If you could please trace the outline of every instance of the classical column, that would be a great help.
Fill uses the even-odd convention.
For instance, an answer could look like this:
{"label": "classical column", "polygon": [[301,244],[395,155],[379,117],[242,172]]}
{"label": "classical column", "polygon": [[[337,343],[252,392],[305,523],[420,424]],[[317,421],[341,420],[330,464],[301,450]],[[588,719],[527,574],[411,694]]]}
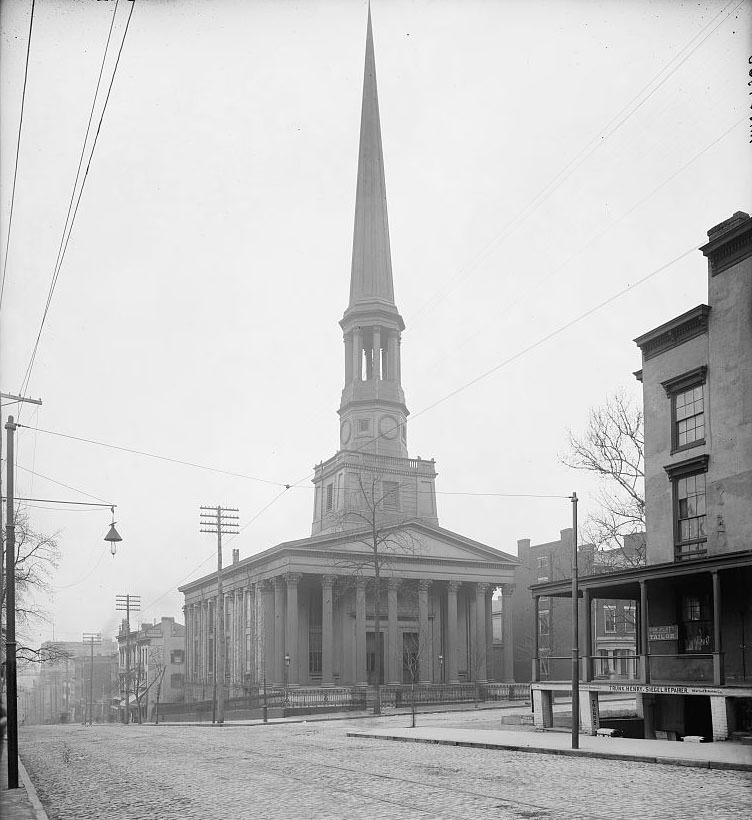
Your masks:
{"label": "classical column", "polygon": [[[388,586],[388,594],[387,613],[388,617],[387,658],[387,671],[386,682],[390,684],[398,684],[402,683],[401,666],[399,660],[401,653],[399,643],[398,616],[398,590],[402,579],[394,578],[389,578],[387,582]],[[376,640],[376,651],[378,651],[379,643],[377,635]]]}
{"label": "classical column", "polygon": [[259,680],[257,665],[257,647],[259,642],[257,616],[257,592],[258,584],[250,584],[248,589],[247,614],[246,630],[244,639],[246,656],[245,667],[245,671],[249,674],[249,678],[251,685],[257,684]]}
{"label": "classical column", "polygon": [[202,639],[203,665],[204,669],[203,682],[209,684],[213,681],[210,672],[209,642],[210,622],[210,605],[208,600],[202,602],[203,640]]}
{"label": "classical column", "polygon": [[287,585],[287,605],[285,639],[285,650],[290,659],[287,669],[287,681],[289,686],[296,686],[299,682],[299,672],[300,666],[298,634],[298,586],[302,577],[302,573],[289,573],[285,576]]}
{"label": "classical column", "polygon": [[[515,586],[514,584],[501,584],[502,596],[502,631],[503,653],[503,682],[508,683],[514,682],[514,650],[513,617],[512,598]],[[536,600],[536,611],[534,624],[535,640],[535,656],[538,657],[538,633],[537,598]]]}
{"label": "classical column", "polygon": [[355,595],[355,614],[356,618],[355,639],[355,679],[356,685],[366,686],[368,682],[366,663],[366,610],[365,581],[360,579],[356,582]]}
{"label": "classical column", "polygon": [[486,647],[486,665],[487,677],[490,682],[496,680],[495,673],[493,645],[493,607],[492,603],[495,586],[490,584],[485,596],[485,625]]}
{"label": "classical column", "polygon": [[325,575],[321,577],[322,593],[322,686],[334,686],[333,663],[333,587],[336,581],[336,576]]}
{"label": "classical column", "polygon": [[185,627],[185,649],[184,656],[185,670],[184,679],[187,683],[190,679],[190,671],[192,666],[191,659],[192,635],[192,626],[190,622],[190,610],[188,605],[184,605],[182,608]]}
{"label": "classical column", "polygon": [[397,345],[397,338],[394,331],[389,331],[387,338],[387,369],[386,378],[393,381],[395,379],[396,369]]}
{"label": "classical column", "polygon": [[373,379],[376,380],[381,380],[381,333],[380,328],[377,327],[373,329]]}
{"label": "classical column", "polygon": [[267,684],[272,684],[274,680],[275,664],[274,660],[276,656],[275,645],[274,586],[270,580],[263,580],[261,585],[263,612],[263,646],[261,676],[261,683],[265,680]]}
{"label": "classical column", "polygon": [[353,360],[352,358],[353,368],[353,381],[360,381],[362,378],[362,335],[360,329],[356,328],[353,332],[352,336],[353,340],[352,346]]}
{"label": "classical column", "polygon": [[458,624],[457,613],[457,593],[462,582],[450,581],[447,585],[447,603],[446,656],[445,661],[447,681],[450,683],[458,683],[457,654],[457,628]]}
{"label": "classical column", "polygon": [[402,335],[398,334],[396,340],[396,347],[395,370],[394,376],[396,381],[401,385],[401,336]]}
{"label": "classical column", "polygon": [[432,658],[429,629],[428,610],[428,595],[432,581],[422,578],[418,583],[418,620],[419,624],[418,647],[418,680],[423,683],[431,683]]}
{"label": "classical column", "polygon": [[480,582],[482,583],[476,583],[476,603],[475,610],[476,614],[475,631],[475,638],[473,650],[476,654],[475,671],[477,682],[487,682],[488,678],[487,667],[490,660],[486,654],[487,649],[486,632],[486,609],[485,602],[486,594],[489,584]]}
{"label": "classical column", "polygon": [[344,336],[345,360],[345,383],[346,385],[353,381],[353,366],[354,362],[353,349],[353,339],[352,334],[347,334]]}
{"label": "classical column", "polygon": [[284,626],[285,621],[284,604],[285,583],[282,576],[273,577],[274,595],[274,656],[270,658],[273,682],[277,685],[282,685],[284,678],[284,672],[283,668],[284,660],[285,633]]}

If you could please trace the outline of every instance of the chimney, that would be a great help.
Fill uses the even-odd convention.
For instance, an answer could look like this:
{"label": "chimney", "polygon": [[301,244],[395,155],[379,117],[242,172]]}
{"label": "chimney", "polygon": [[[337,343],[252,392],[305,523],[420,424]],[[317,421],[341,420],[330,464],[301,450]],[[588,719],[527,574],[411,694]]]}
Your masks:
{"label": "chimney", "polygon": [[236,548],[232,550],[232,563],[235,564],[239,562],[239,549]]}

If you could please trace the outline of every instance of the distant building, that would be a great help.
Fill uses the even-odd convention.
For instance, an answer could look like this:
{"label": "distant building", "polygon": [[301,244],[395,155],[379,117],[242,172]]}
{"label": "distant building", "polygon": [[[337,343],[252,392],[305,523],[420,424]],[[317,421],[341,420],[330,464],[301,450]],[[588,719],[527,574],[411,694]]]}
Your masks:
{"label": "distant building", "polygon": [[[639,661],[637,681],[601,683],[593,679],[591,663],[585,662],[581,718],[585,729],[594,732],[598,718],[598,693],[625,690],[636,694],[646,737],[726,739],[735,731],[752,733],[752,428],[752,218],[740,212],[710,230],[702,252],[708,259],[708,304],[702,304],[634,340],[642,352],[642,368],[636,375],[643,385],[647,532],[647,566],[580,579],[586,619],[591,599],[616,597],[635,602]],[[564,681],[532,684],[539,724],[550,722],[551,691],[568,688]],[[534,584],[532,592],[539,606],[542,598],[571,596],[566,582]],[[586,642],[583,655],[592,658],[592,647]]]}
{"label": "distant building", "polygon": [[125,721],[126,688],[130,705],[130,721],[154,720],[158,703],[174,703],[184,700],[185,672],[185,626],[175,622],[174,617],[162,617],[159,622],[153,624],[143,623],[139,629],[129,631],[125,619],[117,636],[119,654],[118,671],[120,694],[119,714],[120,720]]}
{"label": "distant building", "polygon": [[[571,670],[572,632],[572,610],[570,601],[546,596],[539,597],[537,619],[533,599],[530,595],[518,594],[513,598],[514,672],[516,681],[531,681],[536,642],[534,633],[537,625],[539,673],[541,681],[566,677],[566,671]],[[593,602],[590,620],[593,646],[593,674],[600,679],[619,675],[633,678],[636,673],[636,642],[634,601],[599,598]],[[571,578],[573,529],[567,528],[560,531],[560,540],[534,545],[527,539],[518,540],[518,559],[521,563],[515,572],[519,590],[528,590],[531,585]],[[578,572],[584,575],[599,573],[636,557],[644,535],[625,536],[623,547],[603,553],[588,545],[578,547]],[[581,642],[584,646],[585,622],[580,620]]]}

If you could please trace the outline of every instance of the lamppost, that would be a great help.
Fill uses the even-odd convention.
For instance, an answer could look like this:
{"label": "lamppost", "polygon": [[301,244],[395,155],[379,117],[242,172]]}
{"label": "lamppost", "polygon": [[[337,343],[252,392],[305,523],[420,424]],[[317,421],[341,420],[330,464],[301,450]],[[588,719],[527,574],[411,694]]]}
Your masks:
{"label": "lamppost", "polygon": [[440,682],[443,683],[444,681],[444,658],[443,654],[439,654],[438,659],[439,664],[440,668]]}

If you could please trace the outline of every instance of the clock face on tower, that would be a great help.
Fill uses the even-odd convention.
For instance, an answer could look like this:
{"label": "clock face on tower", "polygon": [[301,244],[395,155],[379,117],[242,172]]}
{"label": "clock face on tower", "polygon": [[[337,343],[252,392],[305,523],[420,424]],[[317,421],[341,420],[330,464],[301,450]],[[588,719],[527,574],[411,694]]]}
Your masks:
{"label": "clock face on tower", "polygon": [[393,439],[397,437],[399,424],[396,418],[390,415],[384,415],[379,420],[379,433],[386,439]]}
{"label": "clock face on tower", "polygon": [[349,420],[342,421],[340,434],[341,440],[341,445],[344,446],[349,442],[351,435],[351,426]]}

